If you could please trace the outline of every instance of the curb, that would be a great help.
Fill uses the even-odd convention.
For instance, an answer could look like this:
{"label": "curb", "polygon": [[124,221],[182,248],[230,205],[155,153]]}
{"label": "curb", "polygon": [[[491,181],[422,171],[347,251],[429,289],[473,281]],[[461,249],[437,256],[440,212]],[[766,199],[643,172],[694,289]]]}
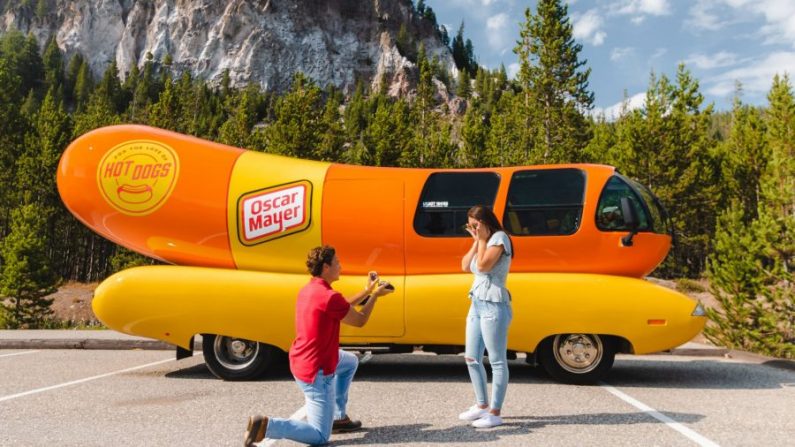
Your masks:
{"label": "curb", "polygon": [[98,339],[11,339],[9,340],[0,340],[0,349],[87,349],[110,350],[170,350],[175,349],[175,346],[156,340],[120,340]]}
{"label": "curb", "polygon": [[680,348],[675,348],[661,353],[659,354],[664,354],[682,356],[713,357],[725,357],[731,351],[727,348],[715,347],[682,347]]}

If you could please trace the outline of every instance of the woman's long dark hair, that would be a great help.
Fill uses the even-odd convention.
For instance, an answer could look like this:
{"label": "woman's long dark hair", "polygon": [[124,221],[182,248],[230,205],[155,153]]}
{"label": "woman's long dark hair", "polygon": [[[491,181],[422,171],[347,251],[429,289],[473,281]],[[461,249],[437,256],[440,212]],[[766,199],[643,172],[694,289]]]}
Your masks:
{"label": "woman's long dark hair", "polygon": [[494,213],[491,209],[482,205],[476,205],[468,210],[467,215],[470,218],[476,219],[486,225],[492,235],[498,231],[503,231],[510,241],[511,257],[513,258],[515,254],[515,249],[512,240],[508,234],[504,229]]}

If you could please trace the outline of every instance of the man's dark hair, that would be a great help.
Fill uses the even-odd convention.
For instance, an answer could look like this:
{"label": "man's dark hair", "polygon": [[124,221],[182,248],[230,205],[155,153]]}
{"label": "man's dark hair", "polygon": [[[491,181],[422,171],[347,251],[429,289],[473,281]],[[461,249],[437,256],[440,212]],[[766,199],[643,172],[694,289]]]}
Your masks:
{"label": "man's dark hair", "polygon": [[322,273],[324,264],[332,265],[331,264],[335,255],[335,250],[332,246],[324,245],[311,249],[307,258],[306,265],[310,274],[315,277],[319,277]]}

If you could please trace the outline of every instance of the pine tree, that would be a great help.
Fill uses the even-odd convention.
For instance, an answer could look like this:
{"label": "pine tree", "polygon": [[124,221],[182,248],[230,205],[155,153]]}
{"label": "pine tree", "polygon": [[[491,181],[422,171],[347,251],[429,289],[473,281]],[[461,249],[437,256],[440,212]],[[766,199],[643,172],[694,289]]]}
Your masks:
{"label": "pine tree", "polygon": [[772,215],[785,220],[781,222],[786,224],[789,215],[789,231],[785,224],[784,232],[790,236],[783,238],[789,241],[782,245],[782,257],[786,260],[787,270],[792,273],[794,263],[795,249],[792,245],[795,241],[791,232],[795,230],[792,225],[792,219],[795,219],[795,103],[791,84],[787,75],[782,76],[776,75],[773,81],[773,85],[768,95],[769,105],[766,118],[767,130],[766,140],[770,151],[770,159],[763,174],[761,189],[764,200]]}
{"label": "pine tree", "polygon": [[707,309],[711,324],[706,327],[705,334],[710,340],[722,346],[747,350],[757,350],[759,346],[758,342],[771,328],[763,316],[760,297],[768,279],[764,266],[765,262],[766,240],[758,236],[760,227],[755,220],[754,225],[749,227],[745,221],[741,206],[733,206],[719,218],[714,240],[714,248],[708,264],[708,273],[712,293],[720,304],[720,310]]}
{"label": "pine tree", "polygon": [[738,202],[742,203],[744,217],[746,222],[756,218],[760,201],[762,173],[765,169],[770,155],[769,147],[765,139],[765,124],[760,110],[743,104],[736,95],[732,112],[732,121],[728,138],[721,147],[717,155],[721,162],[721,174],[724,181],[722,186],[721,197],[721,202],[725,203]]}
{"label": "pine tree", "polygon": [[403,101],[391,103],[384,97],[377,105],[376,111],[367,131],[367,140],[374,151],[373,158],[373,166],[398,166],[401,154],[406,146],[406,142],[410,137],[408,127],[404,124],[408,117],[408,109]]}
{"label": "pine tree", "polygon": [[321,133],[318,146],[315,152],[314,158],[319,160],[330,161],[337,161],[341,155],[345,139],[344,131],[341,120],[340,109],[340,100],[339,96],[331,92],[326,101],[321,119]]}
{"label": "pine tree", "polygon": [[75,81],[74,90],[74,99],[76,108],[83,108],[86,104],[89,98],[91,92],[94,88],[94,81],[88,64],[84,61],[81,65]]}
{"label": "pine tree", "polygon": [[74,102],[75,94],[75,84],[81,68],[85,61],[80,53],[75,53],[69,62],[65,72],[64,87],[64,100],[68,103]]}
{"label": "pine tree", "polygon": [[416,47],[413,39],[404,22],[399,29],[396,39],[396,46],[401,55],[402,55],[412,62],[416,61],[416,54],[417,56]]}
{"label": "pine tree", "polygon": [[441,130],[438,126],[439,119],[433,111],[435,104],[434,100],[435,88],[432,76],[432,68],[427,58],[424,45],[420,44],[417,61],[419,70],[419,80],[417,86],[417,94],[411,110],[411,120],[415,123],[411,146],[402,153],[400,159],[400,165],[406,167],[433,167],[440,166],[445,157],[444,148],[440,147],[434,139],[434,131]]}
{"label": "pine tree", "polygon": [[597,117],[589,119],[589,124],[591,128],[591,133],[593,136],[584,149],[584,155],[582,161],[596,163],[614,165],[616,164],[614,150],[617,141],[616,128],[614,124],[606,120],[604,114]]}
{"label": "pine tree", "polygon": [[467,70],[460,70],[459,73],[456,92],[457,96],[467,100],[471,95],[471,91],[470,78]]}
{"label": "pine tree", "polygon": [[102,78],[97,87],[95,93],[104,97],[115,114],[119,114],[126,109],[126,105],[125,94],[118,75],[118,68],[114,59],[104,73]]}
{"label": "pine tree", "polygon": [[321,91],[316,84],[302,74],[298,72],[293,79],[290,91],[279,99],[276,108],[276,120],[265,128],[265,136],[267,143],[267,150],[274,153],[301,158],[312,158],[320,137],[318,130],[321,124],[322,109],[321,104]]}
{"label": "pine tree", "polygon": [[485,158],[486,145],[486,141],[488,134],[488,130],[485,124],[485,117],[483,111],[473,103],[467,110],[464,116],[461,134],[462,144],[456,162],[456,166],[464,168],[488,166],[488,164]]}
{"label": "pine tree", "polygon": [[0,238],[6,235],[10,222],[10,212],[17,205],[16,162],[24,148],[24,136],[28,130],[28,125],[26,117],[20,114],[18,106],[18,98],[21,81],[20,77],[12,71],[4,53],[0,59]]}
{"label": "pine tree", "polygon": [[587,61],[578,59],[582,46],[573,40],[573,28],[568,17],[568,7],[559,0],[540,0],[537,5],[537,13],[533,16],[528,8],[525,14],[526,20],[520,26],[520,40],[514,50],[519,57],[520,69],[517,80],[523,90],[524,100],[522,112],[525,117],[525,124],[535,143],[541,147],[539,160],[527,160],[531,163],[542,162],[573,162],[582,159],[582,151],[590,137],[587,133],[583,113],[592,108],[594,96],[588,89],[588,79],[591,70],[585,67]]}
{"label": "pine tree", "polygon": [[452,54],[455,65],[460,70],[465,70],[469,71],[469,59],[466,50],[466,45],[464,39],[464,22],[462,21],[456,34],[452,41],[451,46]]}
{"label": "pine tree", "polygon": [[344,128],[346,136],[346,140],[347,144],[352,145],[361,138],[368,124],[368,115],[365,92],[365,88],[363,82],[357,82],[354,93],[346,105],[344,112]]}
{"label": "pine tree", "polygon": [[225,144],[237,147],[246,148],[251,146],[251,142],[250,138],[253,127],[257,120],[256,109],[256,87],[250,86],[249,88],[236,94],[232,94],[227,98],[230,104],[236,104],[233,111],[227,120],[221,127],[219,131],[219,141]]}
{"label": "pine tree", "polygon": [[56,91],[60,90],[62,91],[64,84],[64,68],[62,52],[58,46],[54,36],[49,39],[42,57],[43,61],[46,85],[48,90],[54,87]]}
{"label": "pine tree", "polygon": [[486,143],[485,156],[482,163],[486,166],[505,166],[531,164],[524,161],[539,158],[529,151],[534,147],[527,140],[528,135],[524,126],[524,117],[520,111],[524,96],[515,95],[511,92],[505,92],[497,103],[490,119],[490,127]]}
{"label": "pine tree", "polygon": [[49,210],[34,204],[28,204],[16,209],[12,214],[11,233],[3,240],[1,253],[4,262],[0,279],[0,295],[8,297],[9,304],[0,304],[5,310],[6,326],[10,328],[40,328],[51,313],[50,307],[52,300],[44,297],[54,292],[57,279],[50,268],[46,253],[47,242],[45,228]]}
{"label": "pine tree", "polygon": [[44,92],[41,87],[44,76],[44,65],[39,51],[38,42],[34,35],[30,33],[25,41],[25,46],[18,60],[19,68],[18,68],[22,83],[20,87],[22,94],[26,94],[31,91],[35,91],[37,95],[36,99],[41,99]]}
{"label": "pine tree", "polygon": [[163,92],[160,95],[157,102],[153,104],[148,124],[153,126],[178,132],[185,132],[181,127],[183,115],[180,98],[176,93],[174,84],[170,79],[166,79]]}
{"label": "pine tree", "polygon": [[45,98],[37,115],[33,131],[28,135],[26,149],[17,162],[17,190],[20,195],[18,202],[23,203],[35,202],[53,211],[60,204],[55,181],[56,170],[61,154],[68,144],[72,135],[71,120],[64,109],[62,100],[52,87]]}

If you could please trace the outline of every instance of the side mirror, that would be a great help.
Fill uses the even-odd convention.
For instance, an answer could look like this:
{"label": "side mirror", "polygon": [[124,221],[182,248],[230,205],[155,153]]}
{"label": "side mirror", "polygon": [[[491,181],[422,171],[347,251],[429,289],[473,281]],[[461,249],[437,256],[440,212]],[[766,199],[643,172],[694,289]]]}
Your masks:
{"label": "side mirror", "polygon": [[620,204],[625,225],[630,229],[630,233],[622,238],[622,244],[625,246],[633,246],[633,238],[636,233],[637,235],[637,229],[639,224],[639,220],[636,211],[628,197],[624,197],[620,199]]}

